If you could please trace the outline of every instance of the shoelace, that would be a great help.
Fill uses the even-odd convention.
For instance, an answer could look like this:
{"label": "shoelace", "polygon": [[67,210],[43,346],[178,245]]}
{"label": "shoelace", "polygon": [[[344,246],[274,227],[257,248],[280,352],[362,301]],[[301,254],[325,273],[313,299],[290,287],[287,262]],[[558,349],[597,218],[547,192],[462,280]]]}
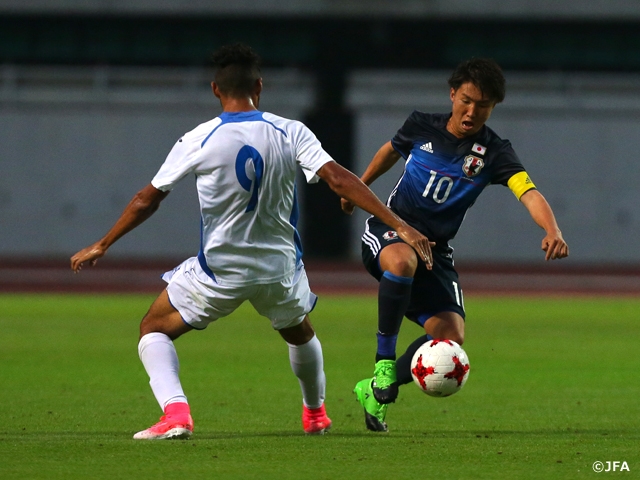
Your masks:
{"label": "shoelace", "polygon": [[[168,422],[169,417],[166,415],[162,415],[158,423],[154,425],[154,427],[159,426],[163,426],[163,424]],[[188,423],[186,420],[183,422],[176,422],[176,424],[184,424],[185,427],[186,425],[187,427]]]}
{"label": "shoelace", "polygon": [[380,388],[385,389],[389,387],[393,383],[390,378],[393,371],[393,367],[389,365],[381,365],[376,369],[375,373],[376,381],[376,385]]}

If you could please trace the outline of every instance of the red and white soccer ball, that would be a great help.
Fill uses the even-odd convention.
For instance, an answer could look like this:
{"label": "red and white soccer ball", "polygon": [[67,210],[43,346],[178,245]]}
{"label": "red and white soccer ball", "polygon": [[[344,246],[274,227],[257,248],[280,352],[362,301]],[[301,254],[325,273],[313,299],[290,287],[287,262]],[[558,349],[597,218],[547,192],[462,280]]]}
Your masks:
{"label": "red and white soccer ball", "polygon": [[469,374],[469,361],[466,353],[459,344],[451,340],[435,339],[422,344],[414,354],[411,365],[411,371],[414,381],[423,392],[430,396],[441,397],[449,396],[459,391],[467,381]]}

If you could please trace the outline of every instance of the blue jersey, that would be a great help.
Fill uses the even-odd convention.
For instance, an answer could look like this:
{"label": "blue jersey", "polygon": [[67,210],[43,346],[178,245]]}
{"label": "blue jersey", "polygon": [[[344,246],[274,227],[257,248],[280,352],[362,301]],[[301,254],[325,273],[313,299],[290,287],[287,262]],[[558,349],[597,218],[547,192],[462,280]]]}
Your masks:
{"label": "blue jersey", "polygon": [[[503,140],[485,125],[476,135],[459,139],[445,129],[451,114],[430,114],[414,111],[391,141],[393,147],[406,160],[404,172],[390,196],[388,202],[389,207],[408,223],[441,247],[445,247],[458,231],[466,213],[486,186],[490,184],[506,185],[514,175],[524,172],[524,168],[508,140]],[[530,188],[536,187],[531,183]]]}

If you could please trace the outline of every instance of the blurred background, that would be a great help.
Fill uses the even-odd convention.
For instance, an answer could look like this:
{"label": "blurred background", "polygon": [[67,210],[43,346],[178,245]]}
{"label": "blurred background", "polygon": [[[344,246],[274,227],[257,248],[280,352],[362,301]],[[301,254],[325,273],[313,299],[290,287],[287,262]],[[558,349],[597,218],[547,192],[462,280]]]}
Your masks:
{"label": "blurred background", "polygon": [[[527,273],[537,274],[541,286],[554,289],[554,279],[565,278],[564,287],[640,291],[640,212],[638,145],[640,141],[640,2],[625,0],[367,0],[189,0],[0,0],[0,289],[17,289],[45,283],[50,287],[86,284],[95,276],[71,280],[68,272],[55,276],[54,269],[66,267],[71,254],[102,237],[134,194],[151,180],[177,138],[221,112],[210,90],[209,55],[220,45],[240,41],[250,44],[263,58],[264,89],[260,109],[306,122],[336,161],[360,175],[378,148],[392,137],[412,110],[450,112],[447,78],[458,62],[473,56],[493,57],[504,67],[508,97],[495,110],[487,125],[512,143],[533,180],[553,208],[572,253],[568,259],[547,266],[539,246],[544,235],[506,187],[489,186],[468,214],[453,244],[458,267],[477,288],[510,287],[513,278],[522,278],[524,289],[535,284]],[[199,215],[193,182],[186,180],[173,191],[155,216],[113,246],[104,265],[113,267],[111,283],[135,286],[139,269],[171,266],[199,249]],[[300,178],[301,230],[307,264],[328,275],[340,269],[359,275],[360,239],[366,214],[342,215],[337,197],[323,184],[307,186]],[[373,190],[384,200],[402,172],[402,164],[373,184]],[[342,277],[345,286],[370,285],[370,278]],[[511,274],[510,280],[494,276],[499,272]],[[124,279],[114,270],[128,271]]]}

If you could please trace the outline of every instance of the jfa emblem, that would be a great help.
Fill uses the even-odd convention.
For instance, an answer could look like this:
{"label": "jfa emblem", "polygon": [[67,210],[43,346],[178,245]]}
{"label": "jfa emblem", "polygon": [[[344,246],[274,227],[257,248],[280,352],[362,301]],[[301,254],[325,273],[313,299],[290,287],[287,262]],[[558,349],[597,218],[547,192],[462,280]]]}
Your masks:
{"label": "jfa emblem", "polygon": [[393,240],[398,238],[398,235],[396,231],[388,231],[383,234],[383,239],[388,241]]}
{"label": "jfa emblem", "polygon": [[478,175],[484,166],[484,161],[480,158],[472,155],[468,155],[465,159],[462,169],[467,177],[472,177]]}

